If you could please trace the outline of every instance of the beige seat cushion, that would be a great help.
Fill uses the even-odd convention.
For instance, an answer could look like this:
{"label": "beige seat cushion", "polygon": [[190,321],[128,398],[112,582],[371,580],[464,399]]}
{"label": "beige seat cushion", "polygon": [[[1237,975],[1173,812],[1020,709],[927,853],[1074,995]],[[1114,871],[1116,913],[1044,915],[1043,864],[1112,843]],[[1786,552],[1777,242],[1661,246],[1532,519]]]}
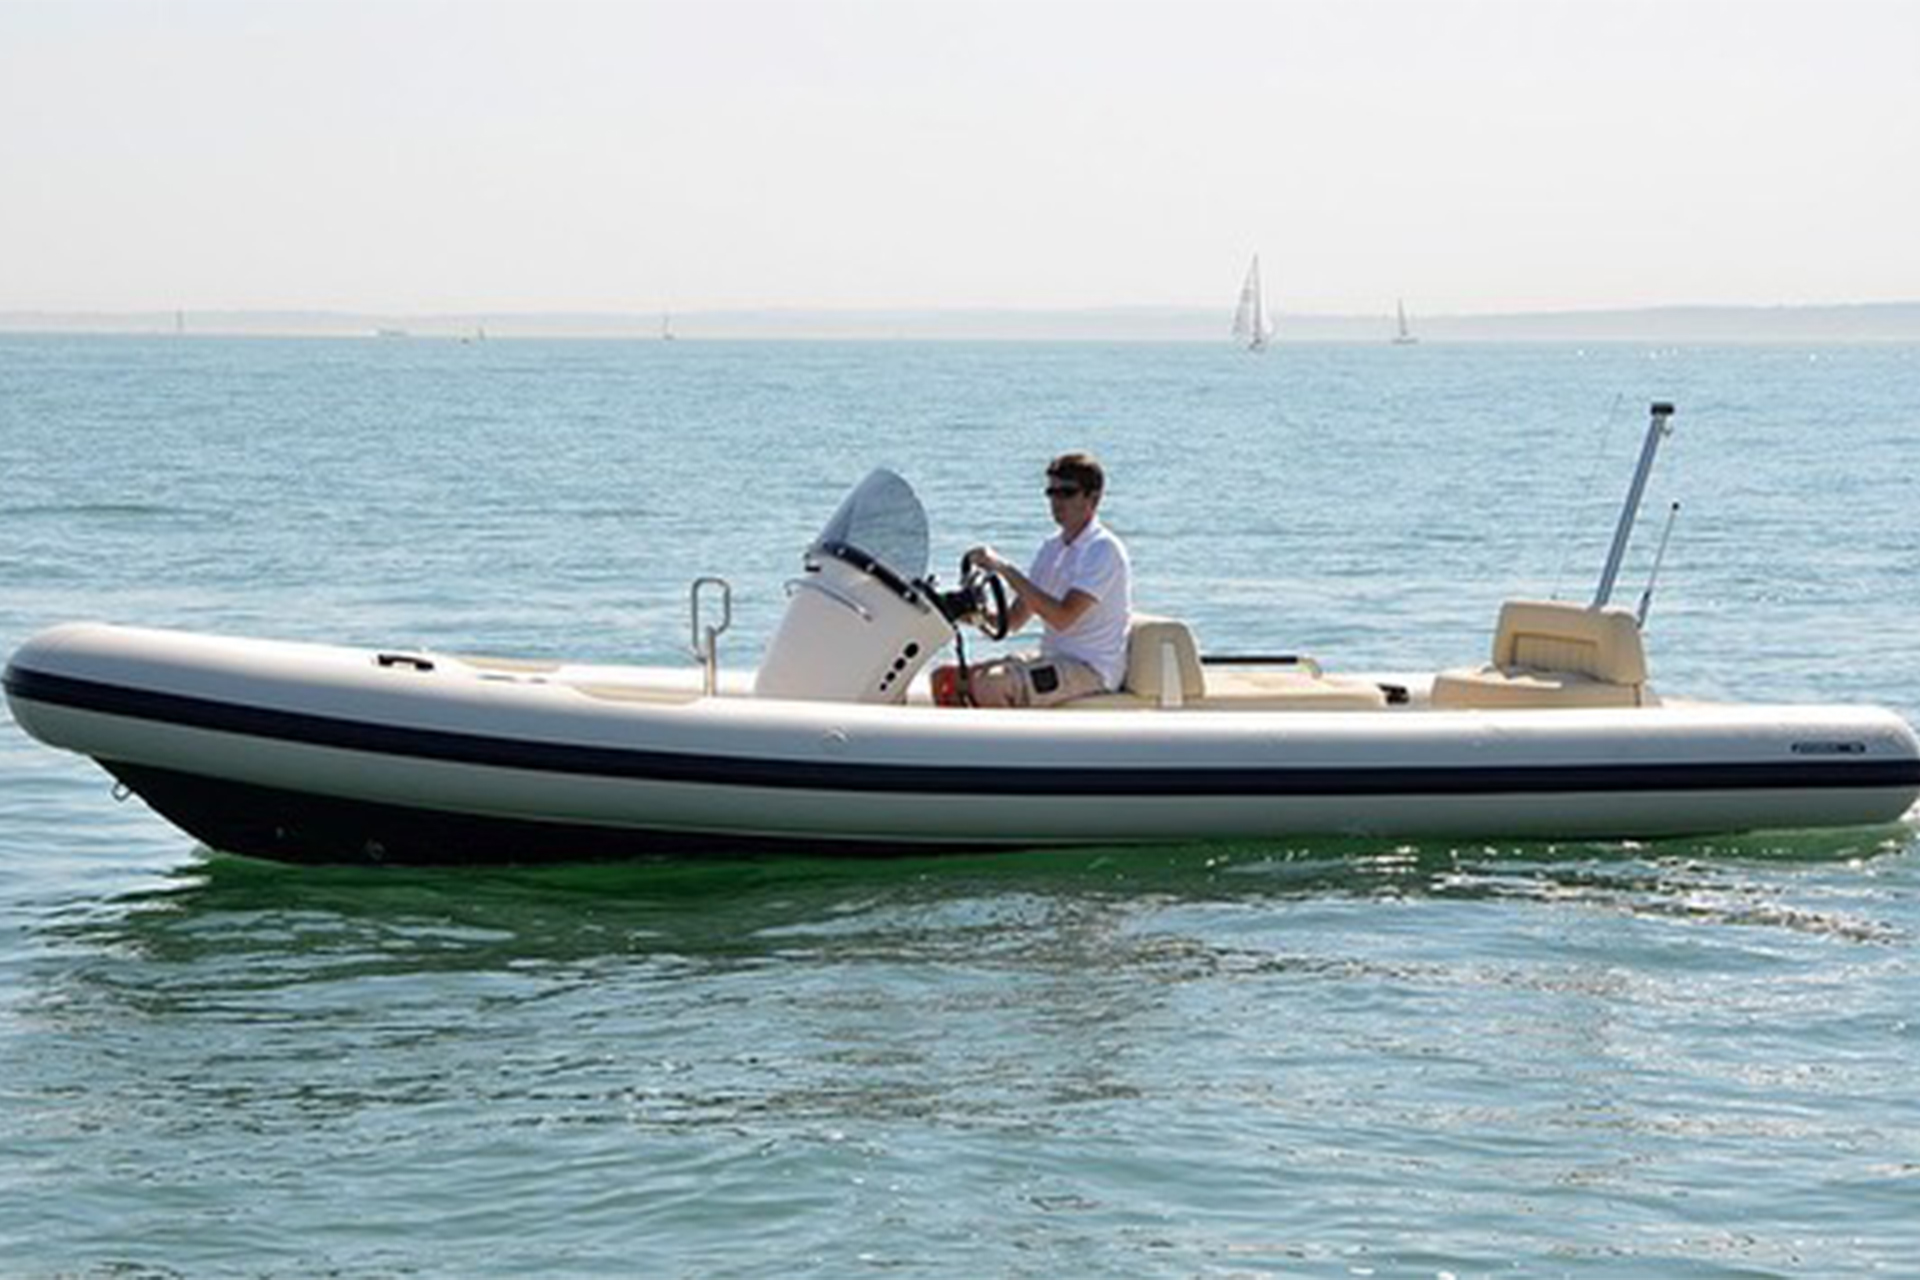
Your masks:
{"label": "beige seat cushion", "polygon": [[1638,706],[1653,700],[1645,684],[1616,684],[1573,673],[1490,668],[1458,669],[1437,674],[1432,687],[1431,705],[1437,709],[1566,708]]}
{"label": "beige seat cushion", "polygon": [[1141,711],[1158,709],[1159,701],[1123,690],[1081,697],[1057,704],[1051,709],[1067,711]]}
{"label": "beige seat cushion", "polygon": [[1347,710],[1382,709],[1388,705],[1385,693],[1378,685],[1362,680],[1317,674],[1297,669],[1215,668],[1210,674],[1209,693],[1201,704],[1202,709],[1243,710]]}
{"label": "beige seat cushion", "polygon": [[1165,653],[1170,648],[1181,683],[1178,704],[1190,710],[1340,710],[1385,708],[1386,696],[1377,686],[1363,681],[1326,677],[1309,670],[1233,667],[1203,668],[1191,630],[1181,621],[1137,613],[1130,624],[1127,673],[1122,690],[1073,700],[1061,706],[1075,710],[1144,710],[1171,704],[1163,695],[1163,675],[1168,669]]}
{"label": "beige seat cushion", "polygon": [[1190,701],[1206,696],[1206,679],[1192,632],[1185,624],[1176,620],[1145,614],[1135,614],[1130,623],[1127,668],[1122,690],[1155,703],[1162,701],[1164,662],[1163,650],[1171,645],[1181,684],[1181,701]]}
{"label": "beige seat cushion", "polygon": [[1448,671],[1436,676],[1430,701],[1437,708],[1588,707],[1636,706],[1654,701],[1646,686],[1647,667],[1637,621],[1631,612],[1618,608],[1595,609],[1566,602],[1516,600],[1503,603],[1495,636],[1491,664],[1480,668]]}
{"label": "beige seat cushion", "polygon": [[[1220,712],[1349,711],[1385,709],[1389,705],[1385,694],[1378,686],[1362,681],[1289,672],[1235,673],[1226,681],[1216,678],[1207,697],[1185,701],[1180,710]],[[1060,705],[1061,709],[1093,711],[1139,711],[1160,709],[1160,702],[1123,690],[1074,700]]]}
{"label": "beige seat cushion", "polygon": [[1594,609],[1571,603],[1515,600],[1503,603],[1490,662],[1496,668],[1575,673],[1613,684],[1642,684],[1648,676],[1639,628],[1633,613],[1623,608]]}
{"label": "beige seat cushion", "polygon": [[1120,691],[1072,700],[1062,706],[1076,710],[1144,710],[1168,705],[1162,697],[1166,659],[1162,653],[1170,646],[1181,681],[1179,704],[1188,710],[1274,711],[1379,709],[1387,705],[1385,694],[1376,686],[1364,681],[1321,676],[1318,672],[1295,668],[1203,667],[1190,629],[1176,620],[1137,614],[1131,627],[1126,682]]}

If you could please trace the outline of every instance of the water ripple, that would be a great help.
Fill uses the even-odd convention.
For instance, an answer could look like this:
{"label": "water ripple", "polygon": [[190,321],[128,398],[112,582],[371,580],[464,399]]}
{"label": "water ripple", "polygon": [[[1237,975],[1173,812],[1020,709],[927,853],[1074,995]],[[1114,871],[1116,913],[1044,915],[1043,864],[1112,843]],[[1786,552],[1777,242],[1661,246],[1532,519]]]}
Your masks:
{"label": "water ripple", "polygon": [[[459,871],[288,869],[206,854],[135,805],[113,806],[101,774],[0,726],[0,1269],[31,1275],[1210,1276],[1885,1276],[1911,1270],[1920,1153],[1910,1082],[1920,1043],[1920,836],[1915,829],[1648,843],[1285,841],[835,864],[760,862]],[[680,662],[687,579],[724,571],[739,591],[727,657],[746,663],[778,624],[781,580],[843,487],[876,462],[903,468],[929,500],[939,565],[982,536],[1017,547],[1044,532],[1032,467],[1067,443],[1100,449],[1112,466],[1111,520],[1134,545],[1144,605],[1192,619],[1212,648],[1299,644],[1346,667],[1420,668],[1478,659],[1498,600],[1597,569],[1611,513],[1591,428],[1610,403],[1673,396],[1685,415],[1659,483],[1688,498],[1649,633],[1661,687],[1748,698],[1883,700],[1916,717],[1910,442],[1920,411],[1907,349],[1748,350],[1292,348],[1255,364],[1203,348],[828,344],[0,342],[0,453],[9,463],[0,642],[72,616],[446,649]]]}

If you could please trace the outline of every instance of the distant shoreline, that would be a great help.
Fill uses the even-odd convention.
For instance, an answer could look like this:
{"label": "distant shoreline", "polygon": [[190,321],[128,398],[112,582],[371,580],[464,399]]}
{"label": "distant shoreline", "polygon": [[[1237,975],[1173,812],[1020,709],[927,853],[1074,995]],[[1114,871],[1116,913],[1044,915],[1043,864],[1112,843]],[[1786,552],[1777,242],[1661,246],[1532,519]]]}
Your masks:
{"label": "distant shoreline", "polygon": [[[1117,307],[1094,309],[805,310],[797,309],[672,312],[670,333],[673,339],[751,340],[1228,342],[1228,319],[1217,308]],[[1920,301],[1829,305],[1737,306],[1685,305],[1625,309],[1462,315],[1409,313],[1414,333],[1423,342],[1526,342],[1785,343],[1920,342]],[[315,310],[188,310],[103,312],[36,310],[0,311],[0,334],[368,338],[484,341],[509,338],[663,340],[670,330],[661,312],[530,312],[406,314]],[[1387,343],[1395,332],[1392,314],[1374,315],[1277,314],[1275,342]]]}

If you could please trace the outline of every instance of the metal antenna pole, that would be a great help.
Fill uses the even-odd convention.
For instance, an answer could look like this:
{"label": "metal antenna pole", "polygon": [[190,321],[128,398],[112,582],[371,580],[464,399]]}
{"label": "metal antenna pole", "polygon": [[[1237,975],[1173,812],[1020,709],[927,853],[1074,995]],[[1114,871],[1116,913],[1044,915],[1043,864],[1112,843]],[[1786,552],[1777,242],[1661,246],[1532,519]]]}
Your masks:
{"label": "metal antenna pole", "polygon": [[1674,411],[1673,404],[1655,401],[1651,407],[1651,419],[1640,456],[1592,607],[1601,608],[1609,602],[1632,532],[1644,491],[1660,442],[1671,430],[1669,419]]}
{"label": "metal antenna pole", "polygon": [[1680,503],[1675,501],[1671,505],[1648,580],[1639,602],[1636,618],[1637,626],[1644,628],[1675,522],[1680,510]]}

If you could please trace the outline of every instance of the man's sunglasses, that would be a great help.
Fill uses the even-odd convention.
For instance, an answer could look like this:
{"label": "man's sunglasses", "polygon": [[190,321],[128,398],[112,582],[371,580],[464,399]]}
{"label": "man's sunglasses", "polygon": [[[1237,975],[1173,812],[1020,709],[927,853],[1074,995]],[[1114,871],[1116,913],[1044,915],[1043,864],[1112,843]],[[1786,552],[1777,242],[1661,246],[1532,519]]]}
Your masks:
{"label": "man's sunglasses", "polygon": [[1071,485],[1049,485],[1045,491],[1047,498],[1070,498],[1079,496],[1083,491],[1079,486]]}

